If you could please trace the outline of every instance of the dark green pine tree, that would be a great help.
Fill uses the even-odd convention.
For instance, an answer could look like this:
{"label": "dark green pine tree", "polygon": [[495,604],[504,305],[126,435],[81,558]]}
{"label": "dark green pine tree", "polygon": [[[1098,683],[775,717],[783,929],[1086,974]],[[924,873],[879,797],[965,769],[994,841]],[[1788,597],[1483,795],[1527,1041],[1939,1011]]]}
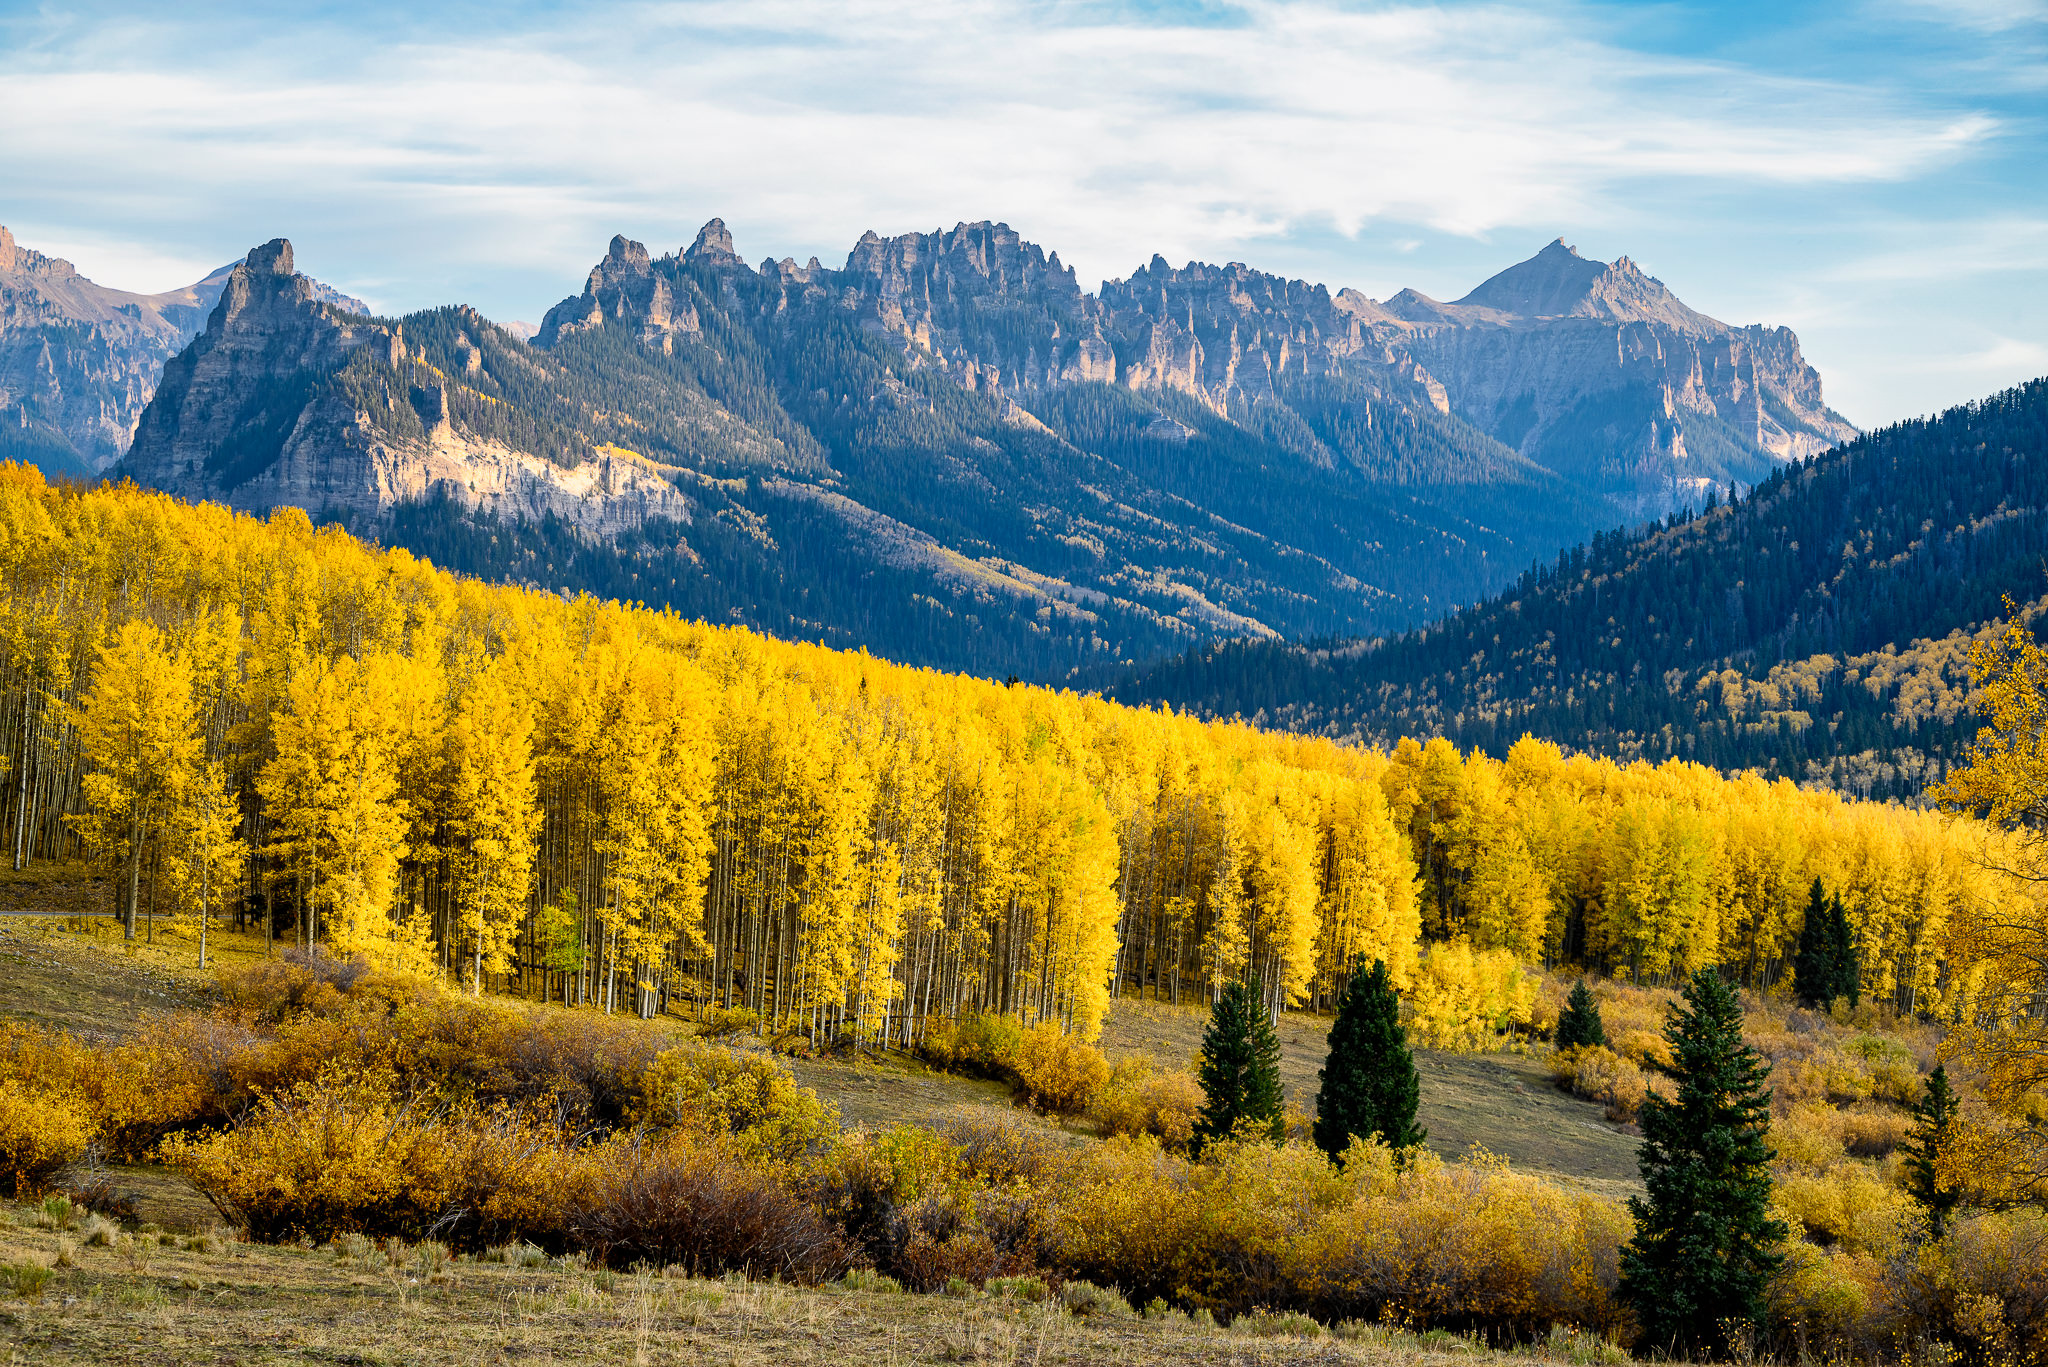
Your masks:
{"label": "dark green pine tree", "polygon": [[1904,1171],[1906,1191],[1927,1213],[1931,1235],[1938,1240],[1945,1235],[1951,1215],[1960,1201],[1960,1193],[1945,1186],[1940,1180],[1937,1165],[1941,1149],[1948,1142],[1958,1111],[1958,1100],[1946,1077],[1945,1067],[1938,1066],[1929,1077],[1922,1100],[1914,1108],[1915,1125],[1905,1145]]}
{"label": "dark green pine tree", "polygon": [[1794,995],[1801,1005],[1809,1008],[1824,1007],[1834,997],[1838,976],[1833,946],[1831,909],[1818,876],[1813,883],[1794,961]]}
{"label": "dark green pine tree", "polygon": [[1416,1125],[1420,1083],[1399,1017],[1399,1002],[1383,960],[1368,968],[1359,960],[1339,1000],[1336,1017],[1328,1036],[1329,1054],[1322,1071],[1312,1138],[1332,1159],[1341,1156],[1353,1137],[1379,1136],[1390,1148],[1403,1149],[1422,1143],[1427,1133]]}
{"label": "dark green pine tree", "polygon": [[1828,999],[1847,998],[1852,1008],[1860,1002],[1860,957],[1853,930],[1838,895],[1830,900],[1828,928],[1829,954],[1832,961],[1832,986]]}
{"label": "dark green pine tree", "polygon": [[1284,1105],[1278,1070],[1279,1044],[1270,1019],[1251,984],[1239,980],[1225,987],[1213,1006],[1210,1023],[1204,1035],[1199,1080],[1206,1096],[1197,1134],[1204,1141],[1227,1138],[1246,1121],[1263,1128],[1275,1142],[1285,1138]]}
{"label": "dark green pine tree", "polygon": [[1647,1349],[1676,1356],[1723,1355],[1730,1327],[1758,1319],[1765,1284],[1783,1260],[1776,1247],[1786,1238],[1787,1226],[1769,1217],[1770,1175],[1768,1065],[1741,1041],[1742,1014],[1735,994],[1712,968],[1695,972],[1684,992],[1684,1006],[1664,1030],[1675,1061],[1668,1071],[1679,1085],[1676,1100],[1650,1096],[1642,1107],[1639,1163],[1648,1197],[1629,1199],[1638,1232],[1622,1253],[1619,1295],[1634,1308]]}
{"label": "dark green pine tree", "polygon": [[1581,977],[1569,996],[1565,1011],[1561,1014],[1555,1033],[1555,1045],[1560,1050],[1578,1047],[1604,1046],[1607,1042],[1598,1005]]}

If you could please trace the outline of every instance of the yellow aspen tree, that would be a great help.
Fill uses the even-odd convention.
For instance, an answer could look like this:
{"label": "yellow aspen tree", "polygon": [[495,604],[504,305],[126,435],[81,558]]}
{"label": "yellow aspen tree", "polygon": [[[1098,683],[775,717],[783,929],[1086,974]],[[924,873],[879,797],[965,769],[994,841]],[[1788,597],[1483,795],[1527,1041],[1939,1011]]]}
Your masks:
{"label": "yellow aspen tree", "polygon": [[1551,915],[1550,888],[1529,849],[1500,765],[1476,752],[1467,763],[1460,809],[1447,824],[1446,836],[1452,847],[1450,859],[1459,874],[1449,928],[1471,940],[1479,949],[1504,949],[1526,961],[1539,957],[1549,930]]}
{"label": "yellow aspen tree", "polygon": [[149,623],[130,620],[100,652],[93,686],[78,708],[77,724],[81,748],[92,769],[82,781],[89,812],[77,824],[99,861],[117,869],[126,939],[134,939],[139,891],[146,850],[155,855],[170,819],[173,800],[190,782],[201,753],[189,666]]}
{"label": "yellow aspen tree", "polygon": [[276,752],[256,783],[272,825],[269,851],[300,900],[304,913],[302,936],[309,949],[319,944],[323,932],[331,952],[414,969],[426,967],[427,945],[423,926],[394,917],[399,863],[406,853],[407,804],[400,798],[391,749],[398,724],[378,657],[360,664],[346,655],[334,660],[314,659],[285,686],[284,708],[271,719]]}
{"label": "yellow aspen tree", "polygon": [[1260,764],[1252,777],[1254,789],[1243,804],[1246,859],[1244,885],[1251,922],[1250,948],[1255,952],[1269,1010],[1303,1002],[1315,969],[1314,953],[1318,935],[1317,832],[1311,808],[1291,775],[1271,764]]}
{"label": "yellow aspen tree", "polygon": [[1593,947],[1615,965],[1626,965],[1635,981],[1646,971],[1654,976],[1686,972],[1713,962],[1719,938],[1709,932],[1709,851],[1702,833],[1673,803],[1651,796],[1625,798],[1617,813],[1611,835],[1615,853]]}
{"label": "yellow aspen tree", "polygon": [[1204,975],[1211,997],[1242,974],[1250,958],[1250,937],[1245,892],[1246,840],[1242,798],[1233,792],[1223,798],[1213,876],[1208,899],[1208,928],[1200,948]]}
{"label": "yellow aspen tree", "polygon": [[1376,783],[1356,782],[1344,786],[1330,808],[1329,869],[1324,889],[1321,922],[1324,947],[1321,957],[1322,995],[1331,1000],[1339,993],[1357,961],[1384,961],[1396,986],[1405,990],[1413,978],[1420,930],[1414,859],[1388,813],[1384,795]]}
{"label": "yellow aspen tree", "polygon": [[538,809],[530,710],[507,682],[508,669],[490,661],[475,673],[453,713],[449,729],[450,771],[447,811],[448,826],[459,843],[454,856],[458,924],[469,959],[472,995],[480,995],[484,973],[503,973],[531,893],[536,838],[543,814]]}
{"label": "yellow aspen tree", "polygon": [[219,761],[208,761],[190,768],[173,797],[171,884],[178,907],[196,920],[198,939],[198,966],[205,969],[208,959],[208,932],[211,916],[235,891],[249,855],[248,845],[237,833],[241,818],[240,804],[229,787],[227,772]]}

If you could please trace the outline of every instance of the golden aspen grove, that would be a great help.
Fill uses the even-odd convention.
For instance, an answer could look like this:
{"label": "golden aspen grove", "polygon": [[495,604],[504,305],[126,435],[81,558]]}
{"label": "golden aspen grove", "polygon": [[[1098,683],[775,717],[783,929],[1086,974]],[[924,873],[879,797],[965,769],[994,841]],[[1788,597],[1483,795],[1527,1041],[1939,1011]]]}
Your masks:
{"label": "golden aspen grove", "polygon": [[1528,1022],[1536,993],[1526,968],[1565,959],[1651,986],[1717,963],[1759,989],[1784,977],[1813,879],[1839,891],[1862,946],[1865,991],[1907,1013],[1954,1015],[1985,984],[1947,948],[1950,925],[1977,922],[2001,894],[1976,823],[1678,763],[1619,765],[1525,738],[1501,762],[1436,741],[1376,752],[1052,691],[935,673],[622,604],[468,581],[282,509],[266,521],[127,487],[51,487],[31,468],[0,470],[0,580],[6,635],[0,678],[6,838],[12,861],[93,860],[130,937],[227,914],[300,946],[443,975],[463,986],[642,1015],[745,1009],[765,1034],[910,1047],[938,1022],[986,1012],[1093,1037],[1112,994],[1204,1002],[1223,981],[1253,977],[1271,1009],[1326,1008],[1354,960],[1383,958],[1411,1002],[1420,1039],[1455,1046]]}

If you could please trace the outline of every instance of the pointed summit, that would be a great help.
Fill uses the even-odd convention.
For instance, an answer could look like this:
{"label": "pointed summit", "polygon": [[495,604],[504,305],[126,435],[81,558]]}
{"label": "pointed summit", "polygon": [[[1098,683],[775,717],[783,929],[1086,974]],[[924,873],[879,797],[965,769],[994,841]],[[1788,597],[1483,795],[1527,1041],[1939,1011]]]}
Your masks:
{"label": "pointed summit", "polygon": [[10,273],[15,270],[18,253],[15,240],[12,235],[4,226],[0,224],[0,273]]}
{"label": "pointed summit", "polygon": [[694,243],[684,254],[684,260],[703,260],[719,264],[734,263],[744,264],[736,252],[732,235],[721,218],[714,217],[703,226]]}
{"label": "pointed summit", "polygon": [[1689,308],[1658,281],[1625,256],[1610,264],[1585,258],[1558,237],[1531,258],[1488,279],[1452,307],[1479,307],[1522,318],[1593,317],[1615,322],[1659,322],[1693,333],[1726,330],[1723,326]]}
{"label": "pointed summit", "polygon": [[1604,263],[1584,259],[1559,237],[1529,259],[1496,274],[1456,303],[1530,317],[1568,315],[1607,268]]}

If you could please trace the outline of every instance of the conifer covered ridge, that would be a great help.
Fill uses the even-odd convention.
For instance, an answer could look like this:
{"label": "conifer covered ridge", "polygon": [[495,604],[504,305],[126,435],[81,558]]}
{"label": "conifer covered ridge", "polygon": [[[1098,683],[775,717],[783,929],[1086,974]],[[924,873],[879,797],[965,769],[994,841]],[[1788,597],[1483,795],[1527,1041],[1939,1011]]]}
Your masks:
{"label": "conifer covered ridge", "polygon": [[2048,503],[2048,380],[2038,380],[1938,415],[1874,431],[1734,492],[1712,491],[1685,510],[1636,530],[1617,528],[1528,571],[1512,589],[1423,628],[1377,640],[1212,644],[1115,683],[1116,695],[1384,745],[1399,735],[1436,735],[1501,756],[1525,733],[1626,760],[1680,757],[1731,771],[1751,768],[1868,797],[1915,799],[1958,761],[1977,728],[1968,658],[1972,640],[1989,639],[2006,594],[2030,606],[2046,592],[2038,556]]}
{"label": "conifer covered ridge", "polygon": [[1252,980],[1268,1008],[1330,1003],[1357,958],[1384,959],[1423,1043],[1457,1043],[1529,1019],[1525,963],[1559,956],[1660,982],[1713,962],[1758,985],[1786,973],[1813,877],[1838,890],[1861,945],[1864,994],[1920,1011],[1951,1008],[1973,979],[1951,971],[1943,929],[1998,891],[1970,852],[1988,834],[1972,824],[1677,764],[1621,767],[1527,740],[1502,761],[1408,741],[1386,753],[899,666],[640,608],[467,581],[282,509],[265,521],[126,487],[56,488],[11,467],[0,481],[4,835],[14,862],[87,856],[104,870],[107,907],[137,919],[231,914],[307,946],[444,970],[461,983],[643,1012],[745,1009],[769,1032],[909,1045],[932,1023],[979,1010],[1090,1032],[1112,991],[1202,1001],[1227,981]]}

